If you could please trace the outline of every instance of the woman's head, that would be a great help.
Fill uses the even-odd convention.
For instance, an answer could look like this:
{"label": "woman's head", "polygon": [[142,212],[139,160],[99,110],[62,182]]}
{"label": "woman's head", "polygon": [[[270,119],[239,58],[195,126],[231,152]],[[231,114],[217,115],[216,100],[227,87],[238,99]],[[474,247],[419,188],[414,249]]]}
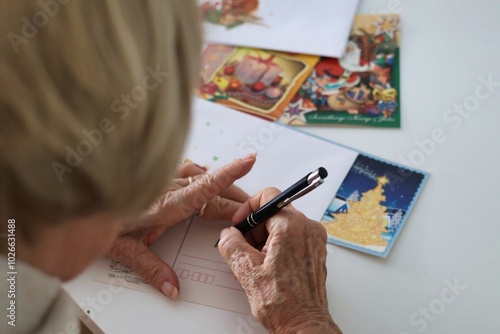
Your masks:
{"label": "woman's head", "polygon": [[33,234],[39,227],[103,213],[120,216],[137,213],[146,208],[161,191],[171,177],[182,149],[188,125],[192,83],[197,74],[200,38],[195,1],[177,0],[120,1],[108,0],[2,1],[0,5],[0,34],[6,38],[1,38],[0,81],[0,209],[1,219],[15,218],[27,238],[36,239]]}

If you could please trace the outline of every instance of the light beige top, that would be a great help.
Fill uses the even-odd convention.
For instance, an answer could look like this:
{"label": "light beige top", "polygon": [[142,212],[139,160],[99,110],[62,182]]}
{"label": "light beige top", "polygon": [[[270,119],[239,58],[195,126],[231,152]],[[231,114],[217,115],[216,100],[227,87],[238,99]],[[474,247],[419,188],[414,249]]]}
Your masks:
{"label": "light beige top", "polygon": [[[49,276],[35,268],[18,260],[16,262],[15,299],[9,298],[9,290],[12,293],[10,282],[6,280],[12,276],[7,274],[9,270],[6,256],[0,256],[0,298],[1,302],[0,313],[0,333],[27,333],[58,334],[62,333],[73,334],[80,333],[79,322],[75,314],[74,304],[64,290],[62,289],[60,280]],[[15,300],[15,326],[9,325],[10,320],[7,316],[10,312],[8,309],[11,300]]]}

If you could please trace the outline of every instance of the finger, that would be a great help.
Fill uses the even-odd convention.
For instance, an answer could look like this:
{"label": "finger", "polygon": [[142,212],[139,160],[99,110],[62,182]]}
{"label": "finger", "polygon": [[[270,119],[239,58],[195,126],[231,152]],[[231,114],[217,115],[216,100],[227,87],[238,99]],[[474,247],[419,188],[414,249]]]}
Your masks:
{"label": "finger", "polygon": [[[232,185],[221,192],[219,196],[214,197],[211,201],[208,202],[203,214],[203,218],[210,220],[219,220],[230,221],[235,212],[238,210],[242,203],[249,199],[249,195],[240,188],[234,185]],[[176,191],[182,188],[191,186],[192,183],[205,175],[203,174],[192,176],[191,185],[187,178],[182,178],[174,179],[167,190],[167,193],[171,191]],[[171,197],[167,197],[166,200],[158,200],[159,206],[154,208],[154,212],[158,212],[169,201]]]}
{"label": "finger", "polygon": [[190,176],[193,176],[206,173],[207,169],[206,168],[194,163],[185,163],[179,167],[176,173],[176,177],[179,178],[186,178]]}
{"label": "finger", "polygon": [[116,260],[122,264],[130,267],[145,280],[148,284],[161,291],[168,297],[176,300],[180,286],[178,278],[173,269],[160,258],[156,255],[143,243],[136,239],[129,236],[122,236],[116,240],[108,254],[112,259]]}
{"label": "finger", "polygon": [[231,200],[218,196],[217,196],[208,203],[206,207],[202,216],[204,219],[212,221],[231,221],[232,218],[235,212],[241,207],[242,203]]}
{"label": "finger", "polygon": [[[299,222],[304,218],[303,214],[296,210],[292,205],[289,205],[273,216],[274,219],[270,219],[264,224],[260,224],[245,234],[245,237],[250,244],[255,247],[260,249],[261,248],[266,249],[265,244],[272,230],[272,229],[284,224],[287,225],[294,224],[296,221],[292,218],[296,215],[300,216]],[[247,216],[256,211],[273,199],[282,192],[275,188],[266,188],[243,204],[237,212],[233,216],[232,221],[234,225],[246,219]],[[275,219],[282,216],[287,216],[290,218],[284,219]]]}
{"label": "finger", "polygon": [[281,193],[278,189],[274,188],[266,188],[246,201],[234,215],[232,219],[232,223],[237,223],[241,221],[247,217],[247,216],[256,211],[271,200]]}
{"label": "finger", "polygon": [[194,183],[199,179],[204,177],[206,174],[202,173],[204,174],[200,174],[189,176],[184,177],[186,178],[174,178],[170,184],[169,184],[165,190],[166,195],[167,194],[172,191],[176,191],[179,189],[190,186]]}
{"label": "finger", "polygon": [[[192,177],[193,181],[201,177],[207,172],[207,168],[193,163],[185,163],[179,167],[175,175],[175,181],[182,187],[189,185],[188,177]],[[232,185],[221,192],[221,196],[230,199],[243,203],[245,201],[249,198],[248,194],[236,185]]]}
{"label": "finger", "polygon": [[[231,220],[233,224],[237,224],[246,218],[247,216],[261,208],[264,205],[281,193],[278,189],[274,188],[266,188],[260,192],[256,195],[252,197],[242,205],[236,212],[233,216]],[[245,237],[249,244],[256,248],[261,248],[266,241],[269,235],[267,228],[265,224],[261,224],[250,230],[250,232],[246,233],[244,237]]]}
{"label": "finger", "polygon": [[307,225],[304,223],[310,220],[290,205],[289,205],[278,212],[265,222],[265,229],[268,233],[268,237],[265,241],[265,246],[263,247],[267,253],[273,253],[274,247],[279,246],[284,242],[288,245],[293,245],[301,244],[306,234]]}
{"label": "finger", "polygon": [[237,202],[242,203],[246,202],[249,198],[250,197],[247,193],[237,186],[233,184],[226,189],[221,192],[220,196]]}
{"label": "finger", "polygon": [[245,290],[248,291],[249,285],[251,279],[255,268],[263,263],[264,258],[263,255],[249,244],[247,242],[241,233],[234,226],[223,230],[220,235],[220,240],[218,245],[219,251]]}
{"label": "finger", "polygon": [[164,206],[169,208],[169,218],[173,221],[180,221],[188,217],[233,184],[235,180],[239,179],[248,173],[255,163],[255,154],[236,160],[224,166],[210,174],[206,174],[194,181],[191,185],[178,190],[170,197],[168,201],[165,201]]}
{"label": "finger", "polygon": [[269,233],[266,227],[266,224],[260,224],[245,234],[245,237],[249,243],[253,246],[258,249],[262,249],[264,244],[265,244],[269,236]]}

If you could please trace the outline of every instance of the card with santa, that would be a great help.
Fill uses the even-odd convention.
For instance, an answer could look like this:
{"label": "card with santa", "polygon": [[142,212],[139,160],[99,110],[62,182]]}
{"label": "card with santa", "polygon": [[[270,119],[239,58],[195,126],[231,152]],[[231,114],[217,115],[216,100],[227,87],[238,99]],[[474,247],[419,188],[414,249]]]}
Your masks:
{"label": "card with santa", "polygon": [[334,124],[347,124],[399,128],[401,119],[400,110],[399,65],[399,16],[395,15],[382,16],[378,15],[357,15],[353,27],[346,49],[345,55],[340,58],[321,58],[310,75],[305,81],[284,111],[280,120],[284,123],[289,125]]}

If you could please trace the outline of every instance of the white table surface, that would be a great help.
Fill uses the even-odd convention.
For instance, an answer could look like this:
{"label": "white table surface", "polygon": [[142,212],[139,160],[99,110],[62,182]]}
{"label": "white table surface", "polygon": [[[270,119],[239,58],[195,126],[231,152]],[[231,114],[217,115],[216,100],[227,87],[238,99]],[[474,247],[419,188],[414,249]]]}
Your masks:
{"label": "white table surface", "polygon": [[[402,18],[401,37],[401,85],[402,129],[348,128],[306,128],[309,132],[390,160],[410,162],[413,166],[430,172],[431,176],[404,229],[387,259],[382,259],[333,245],[328,245],[328,294],[331,313],[345,333],[409,334],[418,333],[500,333],[500,220],[498,213],[500,198],[500,107],[500,1],[364,0],[359,13],[376,13],[399,12]],[[157,328],[157,333],[260,333],[249,319],[235,315],[230,325],[222,325],[228,315],[195,313],[183,328],[159,328],[153,324],[161,318],[161,324],[182,316],[186,303],[172,304],[168,313],[159,313],[152,305],[165,302],[161,295],[148,295],[146,305],[136,305],[133,313],[127,303],[127,293],[114,294],[114,300],[95,318],[97,323],[116,333],[141,333],[146,328]],[[497,87],[490,87],[491,92],[479,87],[479,94],[491,94],[479,101],[478,108],[451,121],[447,110],[456,104],[473,103],[477,88],[482,84],[480,77],[498,82]],[[87,273],[69,285],[75,298],[81,302],[89,296],[95,296],[104,288],[93,285],[91,273]],[[447,139],[438,143],[425,154],[416,142],[429,142],[435,129],[441,129]],[[212,323],[213,327],[200,330],[196,323]],[[128,323],[126,331],[117,324]]]}
{"label": "white table surface", "polygon": [[[328,262],[329,276],[328,285],[330,308],[335,320],[346,333],[500,333],[500,220],[499,216],[500,188],[500,34],[500,1],[369,0],[362,2],[360,13],[379,13],[390,8],[392,3],[399,4],[401,19],[401,91],[402,129],[316,128],[309,131],[315,134],[388,159],[402,162],[401,157],[407,160],[412,156],[413,166],[430,172],[431,176],[404,229],[387,259],[383,260],[338,247],[330,246]],[[479,103],[479,107],[466,119],[462,118],[461,124],[446,121],[442,118],[454,104],[471,103],[477,86],[481,84],[477,77],[489,78],[498,83],[490,97]],[[445,132],[446,141],[436,144],[434,152],[419,161],[416,142],[432,138],[432,131],[439,128]],[[451,303],[453,293],[446,293],[442,301],[441,293],[447,286],[445,280],[467,286]]]}

